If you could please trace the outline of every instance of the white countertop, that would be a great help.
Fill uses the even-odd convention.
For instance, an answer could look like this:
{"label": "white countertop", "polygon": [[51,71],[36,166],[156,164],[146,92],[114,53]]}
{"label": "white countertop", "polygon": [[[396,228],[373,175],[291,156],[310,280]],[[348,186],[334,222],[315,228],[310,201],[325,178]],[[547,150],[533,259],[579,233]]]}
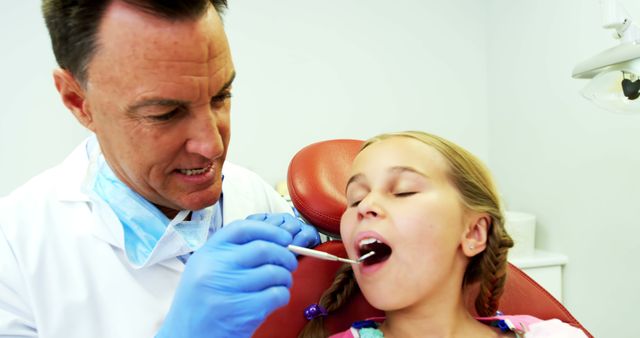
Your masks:
{"label": "white countertop", "polygon": [[539,250],[535,250],[532,255],[508,257],[508,261],[521,269],[563,265],[567,264],[568,260],[567,256],[563,254],[556,253]]}

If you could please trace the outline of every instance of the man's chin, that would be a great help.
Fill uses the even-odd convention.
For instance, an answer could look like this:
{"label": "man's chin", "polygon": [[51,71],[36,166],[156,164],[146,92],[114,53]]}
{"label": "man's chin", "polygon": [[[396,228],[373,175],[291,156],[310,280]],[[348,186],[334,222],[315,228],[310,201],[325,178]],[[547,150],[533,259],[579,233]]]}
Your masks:
{"label": "man's chin", "polygon": [[216,195],[204,196],[198,196],[198,198],[192,198],[185,201],[181,205],[182,209],[191,210],[198,210],[206,208],[213,205],[218,202],[220,194]]}

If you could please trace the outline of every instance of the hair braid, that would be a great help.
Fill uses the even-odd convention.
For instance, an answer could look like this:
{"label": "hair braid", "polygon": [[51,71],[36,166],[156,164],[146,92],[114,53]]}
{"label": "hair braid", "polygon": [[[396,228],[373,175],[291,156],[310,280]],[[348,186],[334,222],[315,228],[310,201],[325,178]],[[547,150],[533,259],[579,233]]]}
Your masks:
{"label": "hair braid", "polygon": [[503,292],[503,288],[506,280],[507,264],[507,257],[508,249],[513,246],[513,242],[504,229],[501,223],[495,222],[491,228],[487,242],[487,246],[479,259],[480,280],[481,280],[478,296],[476,297],[475,306],[478,315],[483,316],[493,316],[498,308],[500,298]]}
{"label": "hair braid", "polygon": [[[331,286],[323,293],[318,304],[326,309],[328,313],[334,312],[344,305],[354,292],[358,290],[358,286],[354,277],[352,268],[350,264],[344,264],[337,270],[335,279]],[[298,338],[326,338],[328,335],[324,326],[324,316],[319,316],[309,321],[300,333]]]}

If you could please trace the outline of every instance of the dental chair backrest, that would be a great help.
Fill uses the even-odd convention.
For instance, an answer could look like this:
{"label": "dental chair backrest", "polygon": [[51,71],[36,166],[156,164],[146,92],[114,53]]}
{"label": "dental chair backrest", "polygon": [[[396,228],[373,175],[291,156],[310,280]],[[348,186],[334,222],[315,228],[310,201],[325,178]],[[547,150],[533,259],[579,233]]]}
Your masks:
{"label": "dental chair backrest", "polygon": [[[344,193],[349,167],[363,142],[359,140],[337,139],[312,144],[300,150],[291,160],[288,171],[288,187],[291,200],[302,217],[323,232],[334,237],[338,237],[341,214],[346,209],[346,199]],[[252,337],[296,337],[307,322],[303,314],[306,307],[319,301],[321,295],[332,283],[337,269],[342,263],[320,260],[308,257],[299,257],[299,266],[293,274],[293,285],[291,289],[291,299],[288,305],[275,311],[261,326]],[[528,314],[543,319],[556,318],[580,328],[590,337],[592,336],[569,312],[566,308],[538,284],[518,268],[510,264],[504,293],[500,303],[500,310],[506,314]],[[324,318],[325,326],[330,333],[346,330],[353,322],[367,318],[383,316],[383,312],[371,307],[359,291],[342,309]],[[343,257],[347,257],[341,241],[333,240],[322,244],[315,248]],[[467,308],[475,315],[473,303],[478,286],[469,288],[466,297]]]}

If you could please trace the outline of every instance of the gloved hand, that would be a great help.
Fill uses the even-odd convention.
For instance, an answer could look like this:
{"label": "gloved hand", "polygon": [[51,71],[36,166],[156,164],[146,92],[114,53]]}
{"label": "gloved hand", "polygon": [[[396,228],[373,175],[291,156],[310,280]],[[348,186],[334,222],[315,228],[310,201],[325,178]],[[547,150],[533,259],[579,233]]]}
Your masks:
{"label": "gloved hand", "polygon": [[266,222],[279,227],[288,231],[293,238],[293,242],[291,244],[299,246],[312,248],[320,243],[320,238],[316,228],[305,223],[293,215],[286,213],[276,213],[272,214],[266,213],[261,213],[248,216],[247,219]]}
{"label": "gloved hand", "polygon": [[291,273],[297,266],[296,256],[285,247],[292,243],[292,236],[285,230],[279,227],[266,225],[262,221],[242,220],[233,222],[214,233],[208,241],[190,257],[186,265],[169,312],[161,328],[156,337],[169,338],[234,337],[250,337],[267,316],[276,309],[288,303],[290,295],[288,289],[292,283]]}

